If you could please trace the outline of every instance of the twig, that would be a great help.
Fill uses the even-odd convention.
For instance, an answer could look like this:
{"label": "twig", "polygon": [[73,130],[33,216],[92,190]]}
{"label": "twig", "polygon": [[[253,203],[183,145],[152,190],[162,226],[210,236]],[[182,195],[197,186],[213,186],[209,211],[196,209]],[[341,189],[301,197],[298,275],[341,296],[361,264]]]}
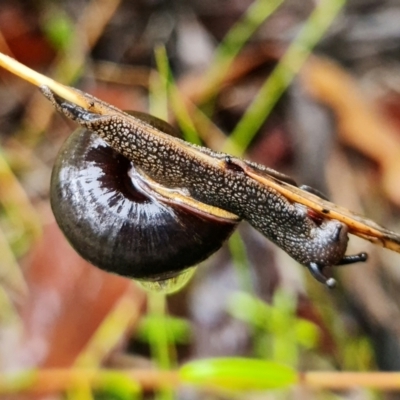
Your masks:
{"label": "twig", "polygon": [[356,387],[360,387],[387,391],[400,390],[400,373],[396,372],[308,372],[301,375],[299,381],[302,384],[311,387],[320,389],[341,390],[348,390]]}
{"label": "twig", "polygon": [[83,107],[87,108],[87,104],[81,101],[81,98],[75,95],[68,87],[61,84],[46,76],[39,73],[20,63],[14,59],[4,54],[0,53],[0,65],[7,70],[38,87],[44,85],[49,87],[53,91],[64,99],[65,99]]}
{"label": "twig", "polygon": [[124,370],[116,371],[112,370],[80,369],[44,369],[40,370],[28,371],[10,374],[3,374],[0,378],[0,395],[22,393],[44,393],[61,392],[73,387],[82,384],[89,384],[93,388],[99,388],[112,377],[117,373],[120,377],[124,377],[138,383],[143,390],[151,390],[169,387],[177,387],[180,383],[179,377],[177,371],[143,370]]}
{"label": "twig", "polygon": [[[181,379],[178,370],[168,371],[146,369],[126,370],[65,369],[42,369],[44,370],[28,371],[11,374],[3,374],[0,378],[0,395],[22,393],[41,393],[62,392],[74,386],[88,384],[93,388],[102,388],[112,378],[118,376],[132,381],[140,386],[145,391],[167,388],[175,389],[186,383]],[[400,391],[400,372],[306,372],[299,373],[297,383],[301,385],[320,390],[348,390],[358,387],[387,391]],[[207,389],[207,383],[200,388]]]}

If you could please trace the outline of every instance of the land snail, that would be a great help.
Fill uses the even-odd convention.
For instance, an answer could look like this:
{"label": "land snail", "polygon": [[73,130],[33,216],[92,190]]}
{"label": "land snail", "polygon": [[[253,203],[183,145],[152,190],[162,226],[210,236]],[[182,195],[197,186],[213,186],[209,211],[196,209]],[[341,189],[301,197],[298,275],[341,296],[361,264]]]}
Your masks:
{"label": "land snail", "polygon": [[[131,161],[116,151],[99,137],[87,130],[79,129],[70,135],[61,148],[53,169],[51,183],[51,203],[54,215],[60,227],[76,251],[84,258],[94,265],[104,270],[134,279],[147,289],[158,292],[167,293],[176,291],[189,280],[197,264],[204,260],[220,248],[236,227],[239,221],[238,216],[218,208],[205,205],[179,191],[166,188],[151,179],[136,168]],[[173,136],[177,134],[171,126],[163,121],[144,113],[128,112],[134,116]]]}
{"label": "land snail", "polygon": [[57,222],[72,245],[84,258],[102,269],[146,282],[152,282],[164,288],[164,282],[179,281],[179,277],[220,248],[241,220],[245,220],[280,247],[296,260],[307,267],[316,279],[332,288],[336,282],[330,275],[330,267],[364,261],[368,258],[365,253],[346,256],[349,228],[343,222],[329,217],[329,210],[322,209],[319,213],[283,195],[277,187],[291,187],[296,191],[311,192],[311,197],[319,198],[319,193],[308,187],[298,187],[291,178],[258,164],[187,143],[171,135],[173,130],[166,122],[137,113],[129,115],[85,93],[73,89],[76,94],[84,99],[88,106],[82,107],[57,95],[46,86],[42,86],[41,91],[61,113],[74,120],[84,128],[71,135],[61,149],[52,174],[51,203]]}
{"label": "land snail", "polygon": [[8,56],[0,52],[0,66],[40,88],[41,92],[57,110],[84,128],[70,136],[61,150],[52,175],[51,202],[56,219],[68,240],[82,256],[102,269],[146,282],[152,290],[167,292],[175,289],[187,280],[196,265],[218,249],[233,231],[241,220],[245,220],[311,272],[314,278],[332,288],[336,282],[331,276],[331,267],[365,261],[367,254],[346,255],[349,233],[391,250],[400,253],[400,235],[381,226],[375,222],[329,201],[316,190],[306,186],[297,186],[293,179],[261,165],[202,147],[193,145],[173,136],[173,131],[167,123],[143,114],[130,115],[88,94],[62,84],[34,71]]}

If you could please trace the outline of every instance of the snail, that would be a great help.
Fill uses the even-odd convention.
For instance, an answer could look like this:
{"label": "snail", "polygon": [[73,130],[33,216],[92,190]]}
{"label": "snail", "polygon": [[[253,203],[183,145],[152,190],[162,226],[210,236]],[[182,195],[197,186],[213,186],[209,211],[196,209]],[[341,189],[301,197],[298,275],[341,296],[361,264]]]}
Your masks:
{"label": "snail", "polygon": [[[245,220],[309,270],[316,279],[331,288],[336,282],[330,275],[330,267],[366,261],[368,254],[345,255],[349,233],[381,246],[400,253],[400,235],[381,226],[369,219],[331,202],[314,189],[306,186],[298,186],[292,178],[261,165],[188,143],[174,136],[173,129],[165,122],[144,114],[131,115],[77,89],[63,85],[25,66],[7,55],[0,53],[0,66],[37,86],[57,110],[83,127],[69,138],[61,150],[52,175],[52,207],[59,225],[78,252],[95,265],[109,271],[155,283],[155,289],[165,289],[169,281],[182,285],[193,269],[189,267],[203,260],[219,248],[236,227],[240,220]],[[118,220],[125,213],[128,219]],[[99,175],[90,176],[95,170]]]}
{"label": "snail", "polygon": [[[240,220],[245,220],[307,268],[317,280],[331,287],[336,283],[326,272],[327,267],[365,261],[367,257],[365,253],[347,256],[348,226],[342,222],[317,213],[303,205],[292,201],[271,186],[263,184],[262,178],[297,187],[293,179],[261,165],[188,143],[170,135],[171,130],[166,122],[136,114],[130,115],[75,89],[90,104],[86,108],[64,99],[53,92],[46,86],[42,86],[41,91],[59,111],[85,128],[70,137],[62,149],[53,173],[52,184],[52,208],[60,227],[78,252],[95,265],[106,270],[139,279],[160,281],[175,276],[190,266],[202,261],[219,248],[232,232]],[[125,182],[130,179],[128,186],[116,193],[116,182]],[[122,194],[138,205],[129,208],[125,205],[126,199],[120,200]],[[87,175],[97,169],[100,178],[93,179]],[[116,165],[110,166],[102,157],[106,155]],[[301,190],[319,194],[313,189],[303,186]],[[120,215],[128,218],[126,222],[119,221]]]}
{"label": "snail", "polygon": [[[208,207],[173,190],[167,190],[141,174],[128,159],[115,151],[99,137],[86,130],[74,131],[61,148],[52,172],[51,187],[51,205],[57,222],[72,245],[81,256],[102,269],[139,280],[154,281],[170,280],[188,268],[199,263],[216,251],[235,229],[239,219],[236,215],[214,207]],[[136,117],[144,118],[172,133],[171,127],[160,120],[135,112]]]}

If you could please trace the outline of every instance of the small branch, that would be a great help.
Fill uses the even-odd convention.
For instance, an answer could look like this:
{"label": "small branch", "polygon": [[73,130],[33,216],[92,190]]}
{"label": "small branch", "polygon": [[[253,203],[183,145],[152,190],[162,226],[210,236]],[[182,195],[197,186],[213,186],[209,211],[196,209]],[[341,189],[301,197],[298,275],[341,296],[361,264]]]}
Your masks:
{"label": "small branch", "polygon": [[[22,393],[47,393],[62,392],[74,387],[84,384],[94,388],[106,387],[110,377],[115,377],[117,373],[121,377],[131,380],[139,385],[143,391],[150,391],[168,388],[174,389],[186,383],[179,377],[179,371],[166,371],[146,369],[122,370],[68,369],[47,369],[0,375],[0,395]],[[298,374],[298,384],[321,390],[348,390],[358,387],[387,391],[400,391],[400,372],[308,372]],[[207,382],[200,386],[203,389],[207,388]],[[212,387],[217,390],[216,386]]]}
{"label": "small branch", "polygon": [[5,394],[28,393],[32,394],[62,392],[74,387],[84,384],[88,384],[93,388],[99,388],[104,387],[110,376],[114,376],[118,373],[121,378],[125,377],[137,383],[144,391],[165,388],[175,388],[179,386],[180,382],[177,371],[145,370],[117,370],[74,369],[43,369],[9,374],[4,374],[0,375],[0,396]]}
{"label": "small branch", "polygon": [[348,390],[356,387],[360,387],[385,391],[400,391],[400,372],[307,372],[299,376],[299,382],[304,385],[319,389],[342,390]]}
{"label": "small branch", "polygon": [[0,66],[1,66],[10,72],[31,83],[34,85],[39,87],[43,85],[48,86],[51,90],[64,99],[67,100],[84,108],[87,108],[87,104],[81,100],[82,99],[78,96],[68,87],[59,83],[48,77],[39,73],[20,63],[14,59],[0,52]]}

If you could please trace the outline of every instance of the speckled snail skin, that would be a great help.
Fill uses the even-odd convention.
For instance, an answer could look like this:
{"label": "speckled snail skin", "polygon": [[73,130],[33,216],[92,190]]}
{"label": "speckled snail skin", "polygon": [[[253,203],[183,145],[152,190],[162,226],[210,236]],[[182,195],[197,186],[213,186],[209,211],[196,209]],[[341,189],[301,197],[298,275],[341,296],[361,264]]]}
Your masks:
{"label": "speckled snail skin", "polygon": [[[250,170],[262,176],[296,185],[292,179],[264,166],[191,144],[169,135],[166,123],[157,123],[150,119],[145,121],[139,116],[131,116],[94,98],[92,103],[101,104],[113,111],[111,115],[101,115],[71,103],[59,97],[43,85],[41,91],[59,111],[88,130],[72,136],[60,152],[61,161],[57,162],[53,175],[52,206],[57,220],[69,240],[84,257],[101,268],[125,275],[143,279],[163,279],[204,259],[219,247],[236,226],[239,219],[245,220],[299,262],[307,267],[316,279],[332,287],[335,281],[326,274],[326,267],[353,263],[366,260],[366,253],[349,256],[345,256],[348,240],[348,227],[341,222],[318,215],[303,205],[291,201],[271,187],[265,186],[245,172]],[[199,215],[197,222],[189,221],[186,226],[186,240],[181,242],[168,235],[168,224],[158,227],[154,220],[150,224],[153,228],[152,233],[145,233],[144,219],[152,220],[146,210],[146,219],[127,213],[138,234],[142,236],[138,246],[134,235],[126,242],[119,239],[117,231],[126,229],[127,222],[114,222],[108,218],[103,225],[101,216],[107,206],[119,196],[105,192],[101,201],[96,198],[101,184],[91,185],[90,179],[85,179],[87,169],[100,169],[101,161],[94,161],[93,147],[103,152],[110,151],[120,168],[107,167],[114,177],[126,176],[133,164],[136,172],[129,173],[135,180],[135,194],[130,194],[131,199],[140,201],[140,196],[144,196],[162,207],[169,205],[179,214],[179,206],[186,202],[185,209]],[[87,230],[86,217],[93,221],[88,224],[98,230],[104,225],[106,230],[98,244],[91,244],[90,239],[94,232]],[[168,255],[159,254],[168,246],[177,246],[175,257],[162,263]],[[65,209],[64,193],[78,210]],[[124,262],[117,258],[124,248],[128,249],[128,255]],[[99,214],[93,214],[88,205],[92,200]],[[202,250],[203,243],[210,239],[210,235],[216,239]],[[78,192],[86,203],[78,206],[77,196]],[[178,216],[171,216],[178,226],[182,226]],[[102,170],[100,174],[104,182],[106,170]],[[89,190],[83,189],[83,183],[88,183]],[[114,150],[105,150],[107,143]],[[193,238],[200,231],[198,241]],[[153,243],[159,231],[161,236]],[[106,254],[101,249],[108,247]],[[186,260],[179,264],[180,257]],[[210,223],[210,230],[204,227]]]}

